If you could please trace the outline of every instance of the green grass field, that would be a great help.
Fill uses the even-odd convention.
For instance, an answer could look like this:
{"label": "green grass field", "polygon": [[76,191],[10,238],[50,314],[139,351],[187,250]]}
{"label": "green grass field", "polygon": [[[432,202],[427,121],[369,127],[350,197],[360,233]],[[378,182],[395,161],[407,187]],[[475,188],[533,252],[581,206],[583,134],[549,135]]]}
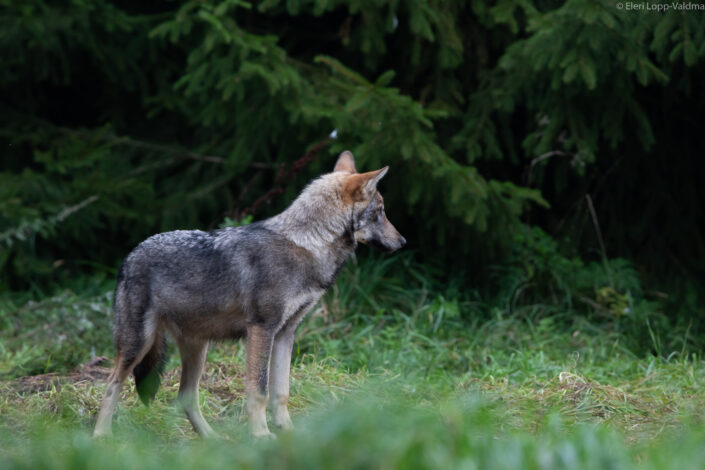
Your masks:
{"label": "green grass field", "polygon": [[18,296],[0,299],[0,375],[0,468],[403,468],[534,469],[701,468],[705,457],[705,426],[703,422],[705,365],[689,346],[688,331],[660,331],[649,317],[624,320],[588,314],[561,301],[521,305],[500,299],[484,300],[460,285],[436,283],[433,271],[416,265],[410,256],[362,258],[346,267],[338,282],[300,328],[293,358],[291,409],[296,431],[279,435],[276,441],[255,442],[247,436],[243,407],[244,350],[238,343],[213,344],[201,386],[203,414],[223,438],[205,443],[197,438],[182,413],[172,404],[177,394],[179,361],[173,349],[162,386],[152,407],[141,405],[130,382],[126,387],[114,422],[114,438],[95,441],[90,438],[109,363],[85,366],[93,356],[112,356],[109,281],[80,281],[74,288],[36,302]]}

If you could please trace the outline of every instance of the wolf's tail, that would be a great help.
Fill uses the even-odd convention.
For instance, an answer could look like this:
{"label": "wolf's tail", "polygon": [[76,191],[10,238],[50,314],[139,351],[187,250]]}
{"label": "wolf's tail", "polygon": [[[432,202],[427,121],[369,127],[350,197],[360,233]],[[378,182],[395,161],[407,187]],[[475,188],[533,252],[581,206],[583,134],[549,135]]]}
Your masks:
{"label": "wolf's tail", "polygon": [[160,378],[166,362],[166,338],[162,332],[158,331],[153,345],[144,357],[141,362],[136,365],[133,371],[137,392],[141,400],[145,405],[149,405],[155,396],[160,384]]}

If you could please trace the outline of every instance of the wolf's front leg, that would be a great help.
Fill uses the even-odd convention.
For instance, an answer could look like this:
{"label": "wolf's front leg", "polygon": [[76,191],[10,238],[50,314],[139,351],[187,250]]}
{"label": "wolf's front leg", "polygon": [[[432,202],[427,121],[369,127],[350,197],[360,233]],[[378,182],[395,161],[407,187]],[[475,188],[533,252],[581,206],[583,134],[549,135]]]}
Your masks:
{"label": "wolf's front leg", "polygon": [[291,356],[294,340],[294,330],[284,329],[275,339],[272,352],[270,372],[271,372],[270,384],[269,407],[272,414],[273,423],[276,427],[284,429],[290,429],[293,427],[287,407],[289,396],[289,389]]}
{"label": "wolf's front leg", "polygon": [[266,419],[266,407],[268,396],[268,387],[269,365],[273,341],[273,334],[263,325],[253,325],[247,328],[247,362],[246,385],[248,419],[251,433],[256,437],[275,437],[268,429]]}

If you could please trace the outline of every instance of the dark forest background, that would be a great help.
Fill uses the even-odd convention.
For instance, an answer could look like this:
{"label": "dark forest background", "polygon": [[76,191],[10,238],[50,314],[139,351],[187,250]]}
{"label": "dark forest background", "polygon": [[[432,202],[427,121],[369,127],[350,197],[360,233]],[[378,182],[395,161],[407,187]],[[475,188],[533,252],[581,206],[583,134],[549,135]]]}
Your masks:
{"label": "dark forest background", "polygon": [[545,303],[605,322],[622,322],[638,336],[665,330],[679,331],[678,338],[699,349],[705,336],[705,195],[702,160],[705,155],[705,11],[627,11],[610,1],[501,0],[497,2],[413,0],[218,1],[0,0],[0,292],[40,297],[71,285],[76,290],[87,277],[113,280],[118,264],[135,245],[152,233],[176,229],[208,229],[265,218],[283,209],[312,177],[331,170],[338,152],[351,149],[361,170],[392,166],[381,186],[389,217],[409,241],[414,262],[430,266],[437,277],[467,299],[510,306]]}

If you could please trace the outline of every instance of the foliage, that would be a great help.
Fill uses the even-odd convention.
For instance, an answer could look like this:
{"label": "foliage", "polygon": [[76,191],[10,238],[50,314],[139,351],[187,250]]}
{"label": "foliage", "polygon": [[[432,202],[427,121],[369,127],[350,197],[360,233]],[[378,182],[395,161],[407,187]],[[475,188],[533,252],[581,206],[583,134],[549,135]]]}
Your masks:
{"label": "foliage", "polygon": [[[684,463],[697,461],[703,454],[694,437],[654,444],[641,454],[627,447],[621,437],[607,430],[590,426],[579,426],[567,435],[559,419],[546,419],[533,434],[502,431],[497,424],[498,413],[471,396],[436,409],[382,405],[369,400],[337,406],[301,421],[301,431],[283,435],[275,442],[192,442],[166,450],[151,438],[135,431],[119,443],[94,441],[82,433],[42,432],[26,449],[18,448],[4,458],[3,467],[9,469],[80,468],[100,465],[104,468],[191,468],[204,465],[233,466],[240,468],[289,468],[326,469],[372,467],[397,468],[454,468],[465,466],[472,468],[545,469],[616,468],[669,468],[673,460],[664,458],[662,451]],[[694,427],[693,434],[700,437],[703,430]]]}
{"label": "foliage", "polygon": [[79,295],[68,290],[49,298],[38,301],[28,300],[26,295],[13,298],[5,296],[0,301],[0,377],[14,377],[59,371],[71,370],[78,364],[86,362],[96,355],[113,355],[111,330],[112,320],[112,292],[106,290],[106,285],[92,280],[86,285],[76,285],[81,291]]}
{"label": "foliage", "polygon": [[[521,312],[539,307],[550,316],[557,312],[580,311],[586,312],[586,318],[595,325],[602,325],[624,334],[623,339],[631,350],[639,354],[646,352],[662,355],[664,347],[660,339],[654,336],[654,331],[663,332],[673,331],[675,322],[668,319],[664,312],[666,303],[647,299],[640,278],[632,263],[624,259],[605,259],[601,262],[585,263],[577,257],[570,259],[561,254],[557,242],[540,229],[535,227],[518,234],[511,245],[511,251],[505,264],[493,267],[493,279],[496,295],[494,302],[511,312]],[[687,335],[673,334],[668,336],[668,348],[685,350],[694,347]]]}
{"label": "foliage", "polygon": [[[330,169],[334,154],[347,147],[354,151],[363,170],[389,164],[394,167],[383,187],[391,218],[429,258],[444,260],[449,267],[495,264],[527,222],[541,227],[559,241],[571,236],[577,257],[589,260],[596,244],[582,199],[592,193],[610,254],[632,260],[652,283],[670,282],[662,268],[693,278],[702,274],[703,245],[690,227],[702,217],[702,198],[692,180],[700,139],[691,123],[700,122],[705,102],[696,84],[703,80],[705,48],[703,17],[696,12],[642,13],[616,9],[612,2],[579,0],[560,2],[503,0],[491,7],[482,2],[265,1],[256,4],[232,0],[213,0],[176,3],[76,0],[60,5],[40,0],[5,2],[0,20],[0,49],[2,53],[0,135],[5,152],[0,163],[0,290],[45,289],[88,269],[110,271],[132,246],[153,232],[179,228],[215,228],[223,219],[260,218],[282,208],[309,177]],[[261,213],[247,213],[253,200],[270,188],[280,169],[318,142],[325,147],[295,181],[285,181],[286,193]],[[634,192],[643,192],[653,210],[645,210]],[[679,163],[663,167],[669,153],[677,151]],[[700,309],[696,300],[685,307],[688,317]],[[650,250],[637,246],[646,238]]]}

